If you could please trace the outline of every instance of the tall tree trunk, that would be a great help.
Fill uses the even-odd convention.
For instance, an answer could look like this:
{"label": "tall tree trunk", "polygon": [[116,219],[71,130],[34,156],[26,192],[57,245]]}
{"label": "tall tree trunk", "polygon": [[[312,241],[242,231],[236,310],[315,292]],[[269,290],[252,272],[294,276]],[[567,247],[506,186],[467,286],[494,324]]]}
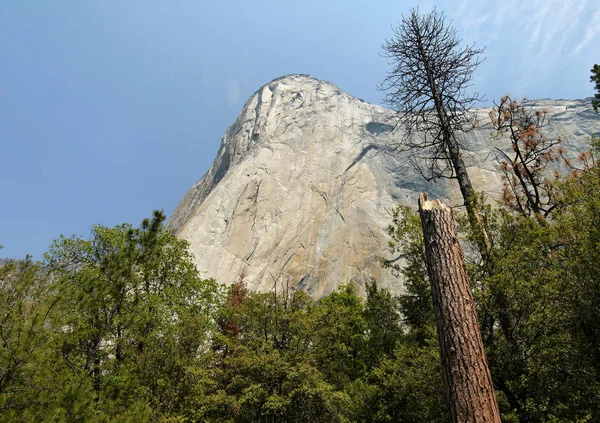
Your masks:
{"label": "tall tree trunk", "polygon": [[446,400],[451,416],[451,422],[492,422],[497,423],[501,422],[491,377],[488,367],[469,281],[467,276],[462,249],[459,244],[453,212],[439,201],[427,201],[426,194],[421,194],[419,201],[419,208],[425,244],[427,266],[431,287],[443,368],[446,393]]}
{"label": "tall tree trunk", "polygon": [[476,208],[474,195],[475,193],[463,159],[460,147],[448,118],[447,114],[437,82],[430,65],[428,55],[423,44],[422,34],[417,29],[416,34],[418,46],[426,72],[428,85],[431,91],[435,109],[442,133],[442,142],[444,148],[447,152],[459,186],[467,212],[469,222],[471,226],[476,234],[476,241],[482,257],[486,260],[491,250],[491,242],[481,217]]}

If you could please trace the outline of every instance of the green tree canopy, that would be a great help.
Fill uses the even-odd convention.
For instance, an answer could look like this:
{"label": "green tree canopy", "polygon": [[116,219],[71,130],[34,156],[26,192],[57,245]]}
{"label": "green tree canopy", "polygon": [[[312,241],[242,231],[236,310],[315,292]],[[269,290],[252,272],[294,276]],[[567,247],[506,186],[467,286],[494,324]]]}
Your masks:
{"label": "green tree canopy", "polygon": [[593,108],[597,112],[600,105],[600,65],[595,64],[591,70],[592,76],[591,74],[590,80],[595,83],[595,87],[596,92],[592,101]]}

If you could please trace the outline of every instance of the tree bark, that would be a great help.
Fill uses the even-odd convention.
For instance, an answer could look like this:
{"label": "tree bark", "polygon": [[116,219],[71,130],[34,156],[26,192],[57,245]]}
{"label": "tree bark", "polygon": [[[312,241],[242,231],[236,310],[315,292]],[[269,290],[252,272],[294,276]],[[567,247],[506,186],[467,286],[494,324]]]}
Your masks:
{"label": "tree bark", "polygon": [[490,372],[488,367],[469,281],[467,276],[462,249],[459,244],[455,221],[452,211],[439,201],[427,201],[426,194],[421,194],[419,201],[419,209],[425,244],[427,266],[431,287],[446,390],[446,400],[451,417],[451,422],[488,422],[501,423],[500,417]]}

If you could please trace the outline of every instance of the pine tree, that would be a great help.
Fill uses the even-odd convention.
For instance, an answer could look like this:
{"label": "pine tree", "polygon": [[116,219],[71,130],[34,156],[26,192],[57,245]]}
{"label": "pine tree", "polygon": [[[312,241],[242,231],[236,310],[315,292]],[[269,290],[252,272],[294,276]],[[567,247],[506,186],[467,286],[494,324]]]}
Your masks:
{"label": "pine tree", "polygon": [[596,93],[592,102],[593,108],[597,113],[600,106],[600,65],[595,64],[591,70],[592,75],[590,78],[591,82],[595,82],[595,87]]}

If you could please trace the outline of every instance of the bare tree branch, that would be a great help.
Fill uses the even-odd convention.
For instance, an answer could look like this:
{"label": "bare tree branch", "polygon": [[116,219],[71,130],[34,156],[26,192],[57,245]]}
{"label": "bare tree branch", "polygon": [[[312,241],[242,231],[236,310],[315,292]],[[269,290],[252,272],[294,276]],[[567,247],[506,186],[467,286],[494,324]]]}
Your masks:
{"label": "bare tree branch", "polygon": [[393,28],[394,36],[383,44],[384,56],[390,59],[391,70],[378,88],[385,93],[384,101],[396,114],[395,128],[403,127],[405,131],[404,145],[406,149],[422,151],[421,161],[413,161],[413,165],[423,177],[430,181],[440,178],[457,179],[467,210],[470,223],[479,234],[481,253],[485,254],[492,248],[480,218],[475,209],[474,191],[462,157],[462,149],[455,132],[467,132],[477,126],[476,114],[470,112],[474,103],[484,99],[479,93],[469,93],[473,73],[481,62],[480,56],[483,50],[471,45],[461,46],[462,41],[457,37],[456,32],[450,25],[446,25],[444,14],[434,10],[428,14],[420,15],[417,9],[413,9],[408,17],[403,16],[397,27]]}

